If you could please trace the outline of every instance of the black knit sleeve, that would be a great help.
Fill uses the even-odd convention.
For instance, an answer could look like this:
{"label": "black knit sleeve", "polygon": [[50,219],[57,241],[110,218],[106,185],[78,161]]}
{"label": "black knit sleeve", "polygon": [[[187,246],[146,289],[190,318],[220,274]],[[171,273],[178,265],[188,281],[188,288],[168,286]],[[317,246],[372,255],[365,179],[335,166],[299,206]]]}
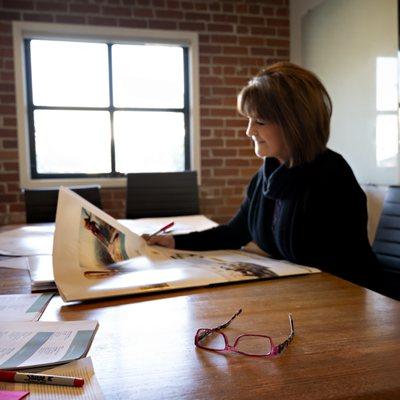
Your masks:
{"label": "black knit sleeve", "polygon": [[249,185],[246,196],[237,213],[229,222],[207,230],[199,232],[194,232],[187,234],[174,236],[175,242],[175,246],[177,249],[202,251],[208,250],[229,249],[238,249],[252,240],[248,225],[248,217],[250,200],[256,183],[258,178],[258,174],[253,177],[253,178]]}

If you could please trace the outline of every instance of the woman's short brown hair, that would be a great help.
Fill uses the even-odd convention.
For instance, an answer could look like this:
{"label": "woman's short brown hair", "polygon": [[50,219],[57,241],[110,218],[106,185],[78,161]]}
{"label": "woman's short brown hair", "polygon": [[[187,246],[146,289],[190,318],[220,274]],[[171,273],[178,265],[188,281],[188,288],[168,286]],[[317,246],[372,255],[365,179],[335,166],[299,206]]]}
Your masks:
{"label": "woman's short brown hair", "polygon": [[330,120],[332,112],[332,103],[330,97],[322,83],[315,74],[294,64],[287,62],[278,62],[264,69],[245,86],[238,95],[238,110],[243,115],[279,125],[283,133],[285,142],[291,155],[290,165],[295,165],[312,160],[319,154],[325,150],[330,131]]}

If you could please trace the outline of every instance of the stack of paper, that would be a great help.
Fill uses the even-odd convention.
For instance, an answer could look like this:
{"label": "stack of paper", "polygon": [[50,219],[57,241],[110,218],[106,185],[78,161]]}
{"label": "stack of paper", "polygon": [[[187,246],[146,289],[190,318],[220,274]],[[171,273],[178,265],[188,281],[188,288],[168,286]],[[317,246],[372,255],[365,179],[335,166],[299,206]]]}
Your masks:
{"label": "stack of paper", "polygon": [[51,291],[57,291],[56,285],[54,281],[52,255],[40,255],[28,257],[28,262],[29,270],[31,281],[31,291],[33,292],[53,290]]}
{"label": "stack of paper", "polygon": [[53,294],[54,293],[49,293],[45,294],[22,294],[4,295],[0,295],[0,322],[9,321],[37,321],[43,313]]}
{"label": "stack of paper", "polygon": [[93,339],[98,327],[97,321],[68,321],[46,322],[38,321],[40,322],[8,322],[0,325],[0,369],[19,369],[65,363],[76,360],[85,356],[90,348]]}

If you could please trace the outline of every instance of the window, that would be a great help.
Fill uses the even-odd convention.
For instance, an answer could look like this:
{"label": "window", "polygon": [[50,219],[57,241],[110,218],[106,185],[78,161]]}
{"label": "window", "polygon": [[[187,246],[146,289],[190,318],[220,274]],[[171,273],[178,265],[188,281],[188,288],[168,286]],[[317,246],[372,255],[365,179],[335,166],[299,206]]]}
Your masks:
{"label": "window", "polygon": [[[14,37],[19,35],[23,48],[21,60],[21,78],[24,82],[22,93],[23,115],[18,105],[19,120],[24,121],[19,137],[23,137],[26,146],[20,144],[20,160],[26,160],[26,167],[21,179],[21,186],[31,187],[88,182],[97,182],[107,186],[118,186],[125,174],[131,172],[156,172],[198,169],[197,106],[194,91],[196,87],[195,63],[197,58],[197,38],[191,32],[185,40],[176,36],[182,36],[182,32],[141,31],[121,29],[119,38],[114,28],[108,37],[101,28],[102,34],[88,34],[76,35],[77,26],[71,27],[75,32],[69,36],[64,26],[53,29],[52,24],[14,23]],[[50,31],[43,34],[43,25]],[[31,31],[32,26],[40,29]]]}

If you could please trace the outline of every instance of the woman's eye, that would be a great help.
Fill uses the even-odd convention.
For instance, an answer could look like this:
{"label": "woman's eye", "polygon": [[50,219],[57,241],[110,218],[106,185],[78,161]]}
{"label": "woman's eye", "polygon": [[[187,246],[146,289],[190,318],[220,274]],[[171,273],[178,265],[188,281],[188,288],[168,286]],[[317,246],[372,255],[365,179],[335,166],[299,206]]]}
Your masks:
{"label": "woman's eye", "polygon": [[260,120],[256,120],[256,123],[259,125],[265,125],[265,122]]}

